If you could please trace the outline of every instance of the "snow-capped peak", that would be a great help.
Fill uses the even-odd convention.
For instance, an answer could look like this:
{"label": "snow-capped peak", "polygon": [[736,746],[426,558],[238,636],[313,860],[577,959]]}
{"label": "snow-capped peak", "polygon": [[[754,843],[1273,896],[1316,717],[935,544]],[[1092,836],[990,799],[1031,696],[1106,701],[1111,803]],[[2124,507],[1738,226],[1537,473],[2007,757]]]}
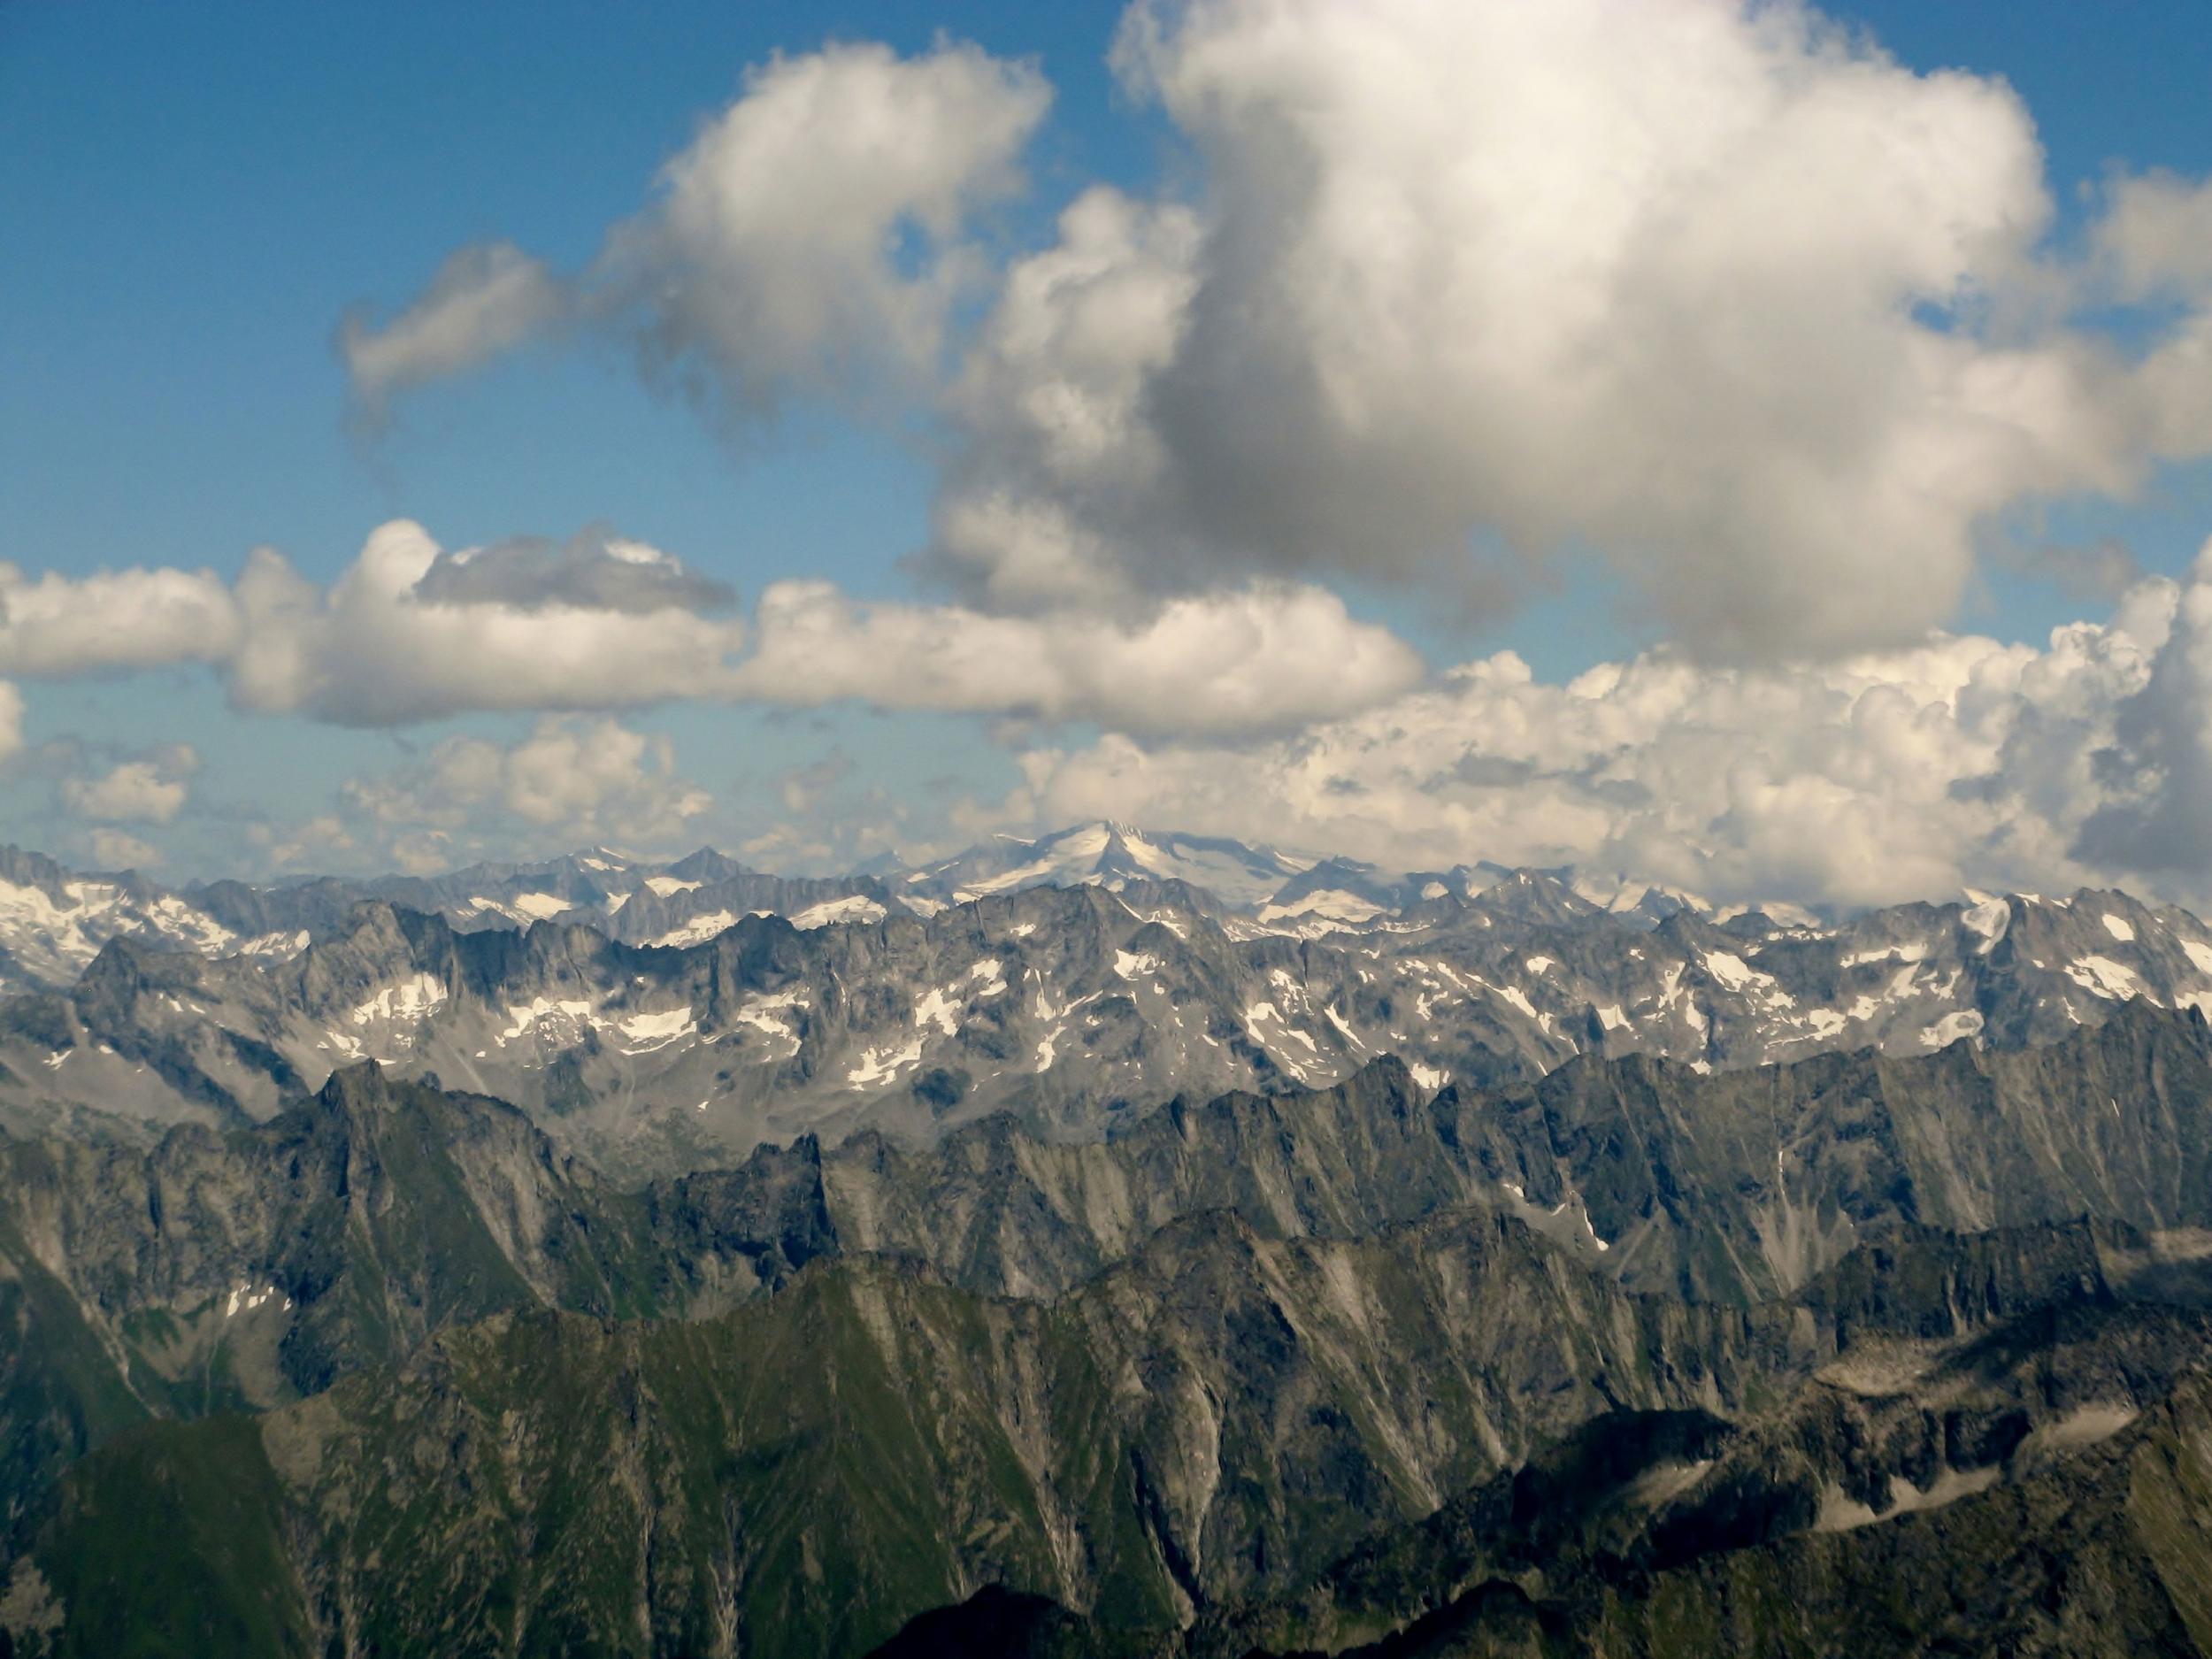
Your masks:
{"label": "snow-capped peak", "polygon": [[1116,889],[1133,881],[1180,880],[1206,890],[1224,903],[1240,910],[1263,904],[1312,861],[1271,849],[1179,832],[1150,831],[1117,820],[1098,819],[1028,840],[1003,835],[908,875],[904,887],[955,902],[1032,887],[1097,884]]}

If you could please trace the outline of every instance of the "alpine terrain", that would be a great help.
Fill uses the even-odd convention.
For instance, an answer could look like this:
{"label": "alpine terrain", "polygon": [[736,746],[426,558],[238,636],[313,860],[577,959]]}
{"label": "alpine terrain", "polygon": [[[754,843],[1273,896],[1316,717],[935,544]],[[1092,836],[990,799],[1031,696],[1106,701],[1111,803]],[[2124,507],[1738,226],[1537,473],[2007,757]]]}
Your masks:
{"label": "alpine terrain", "polygon": [[1847,915],[1735,912],[1555,871],[1387,872],[1099,824],[910,871],[785,881],[702,852],[664,864],[608,851],[442,878],[164,889],[12,853],[0,1033],[0,1513],[7,1540],[0,1624],[12,1654],[1522,1654],[2199,1652],[2212,1629],[2212,928],[2117,892],[1985,895]]}

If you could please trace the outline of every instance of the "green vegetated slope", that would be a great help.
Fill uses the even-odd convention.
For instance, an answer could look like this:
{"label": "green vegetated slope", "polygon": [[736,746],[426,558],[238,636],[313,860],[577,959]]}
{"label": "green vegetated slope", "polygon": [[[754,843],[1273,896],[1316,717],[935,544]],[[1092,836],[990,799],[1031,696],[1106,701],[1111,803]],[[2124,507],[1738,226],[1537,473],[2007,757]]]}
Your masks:
{"label": "green vegetated slope", "polygon": [[0,1315],[14,1339],[0,1355],[1,1513],[12,1513],[38,1486],[111,1431],[140,1419],[263,1409],[313,1394],[360,1368],[401,1362],[437,1330],[510,1310],[556,1306],[610,1317],[639,1317],[749,1297],[829,1243],[818,1195],[772,1171],[731,1176],[739,1190],[715,1207],[691,1204],[677,1226],[646,1196],[613,1192],[503,1103],[391,1080],[372,1064],[339,1072],[318,1095],[262,1126],[224,1133],[181,1127],[150,1151],[52,1141],[0,1143]]}
{"label": "green vegetated slope", "polygon": [[[1268,1240],[1222,1211],[1173,1225],[1124,1264],[1050,1305],[985,1297],[939,1283],[915,1263],[871,1256],[820,1264],[777,1295],[710,1320],[627,1323],[548,1312],[504,1316],[442,1333],[404,1371],[366,1373],[257,1419],[257,1458],[275,1473],[273,1528],[291,1540],[298,1614],[319,1632],[388,1651],[860,1653],[918,1611],[994,1581],[1025,1586],[1139,1626],[1171,1627],[1196,1608],[1336,1554],[1384,1517],[1412,1520],[1451,1492],[1613,1404],[1738,1406],[1760,1377],[1792,1362],[1792,1322],[1768,1313],[1695,1309],[1628,1296],[1506,1217],[1460,1213],[1364,1241]],[[70,1596],[117,1547],[100,1517],[153,1459],[202,1457],[202,1437],[234,1432],[227,1420],[130,1433],[80,1465],[27,1534],[30,1555],[73,1610],[70,1636],[98,1652],[106,1609]],[[210,1571],[196,1588],[209,1627],[242,1619],[266,1586]]]}
{"label": "green vegetated slope", "polygon": [[436,1329],[503,1311],[553,1307],[605,1317],[703,1317],[744,1303],[820,1255],[859,1251],[918,1256],[952,1282],[985,1292],[1049,1296],[1096,1274],[1178,1216],[1233,1207],[1271,1236],[1356,1236],[1496,1191],[1452,1157],[1437,1115],[1402,1067],[1386,1061],[1327,1092],[1172,1104],[1113,1143],[1050,1146],[995,1118],[928,1152],[904,1152],[868,1136],[826,1154],[810,1139],[632,1193],[617,1192],[503,1102],[394,1080],[371,1064],[339,1072],[318,1095],[265,1125],[220,1133],[185,1126],[149,1152],[58,1141],[0,1142],[0,1306],[19,1334],[0,1363],[7,1446],[3,1513],[114,1427],[142,1418],[265,1408],[314,1393],[355,1369],[403,1361]]}

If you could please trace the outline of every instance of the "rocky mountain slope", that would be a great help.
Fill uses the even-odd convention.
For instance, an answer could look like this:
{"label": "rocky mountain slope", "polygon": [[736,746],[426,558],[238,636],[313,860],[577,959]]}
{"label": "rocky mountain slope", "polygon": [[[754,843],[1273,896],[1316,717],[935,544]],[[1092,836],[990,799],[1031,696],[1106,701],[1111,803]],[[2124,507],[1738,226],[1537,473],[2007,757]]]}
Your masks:
{"label": "rocky mountain slope", "polygon": [[442,1325],[509,1310],[557,1308],[599,1316],[708,1317],[773,1289],[816,1256],[870,1252],[924,1261],[946,1283],[982,1294],[1048,1298],[1075,1288],[1180,1219],[1231,1210],[1265,1239],[1358,1238],[1498,1194],[1448,1156],[1440,1118],[1399,1065],[1383,1061],[1332,1091],[1171,1105],[1107,1145],[1048,1145],[1001,1118],[964,1129],[932,1153],[905,1153],[867,1136],[826,1153],[813,1139],[758,1152],[737,1169],[692,1173],[631,1194],[613,1190],[503,1102],[394,1081],[370,1063],[336,1073],[318,1096],[257,1127],[219,1133],[188,1125],[145,1153],[53,1141],[0,1144],[0,1290],[22,1339],[1,1369],[14,1491],[25,1492],[116,1426],[144,1417],[267,1407],[312,1394],[349,1370],[405,1359]]}
{"label": "rocky mountain slope", "polygon": [[334,1073],[318,1095],[251,1129],[219,1133],[186,1125],[147,1151],[57,1141],[0,1143],[0,1319],[18,1339],[0,1362],[0,1510],[115,1429],[144,1419],[263,1408],[305,1396],[363,1367],[403,1360],[442,1327],[514,1309],[563,1308],[603,1317],[707,1311],[750,1297],[837,1243],[822,1209],[822,1181],[802,1155],[646,1194],[617,1193],[503,1102],[391,1080],[371,1063]]}
{"label": "rocky mountain slope", "polygon": [[736,1169],[691,1173],[630,1193],[615,1190],[502,1102],[393,1080],[370,1063],[335,1073],[319,1095],[254,1128],[218,1133],[187,1125],[144,1152],[52,1140],[0,1144],[0,1303],[21,1340],[0,1364],[0,1421],[12,1457],[0,1487],[22,1494],[118,1426],[143,1418],[268,1407],[313,1394],[351,1370],[407,1359],[440,1327],[505,1310],[557,1308],[599,1317],[708,1317],[774,1289],[816,1256],[873,1253],[925,1261],[948,1284],[986,1295],[1048,1299],[1086,1282],[1179,1219],[1233,1210],[1263,1238],[1356,1238],[1500,1195],[1448,1156],[1444,1125],[1401,1067],[1385,1061],[1328,1092],[1177,1104],[1137,1122],[1114,1142],[1075,1147],[1041,1142],[1002,1118],[972,1125],[932,1152],[907,1153],[865,1136],[826,1153],[814,1140],[759,1151]]}
{"label": "rocky mountain slope", "polygon": [[800,928],[781,917],[748,916],[696,945],[641,948],[557,920],[512,929],[458,930],[444,918],[371,902],[288,961],[213,958],[112,940],[69,989],[0,999],[0,1125],[18,1133],[140,1135],[173,1122],[250,1123],[358,1058],[510,1100],[610,1172],[634,1179],[733,1161],[762,1142],[879,1129],[913,1143],[1004,1109],[1048,1135],[1079,1140],[1173,1094],[1319,1087],[1391,1053],[1427,1087],[1537,1079],[1578,1057],[1641,1053],[1717,1071],[1870,1047],[1896,1058],[1929,1054],[1962,1040],[2006,1050],[2055,1041],[2139,998],[2170,1010],[2212,1002],[2212,930],[2115,893],[1893,910],[1822,930],[1740,918],[1723,930],[1682,911],[1651,927],[1587,910],[1529,877],[1444,904],[1416,930],[1312,939],[1240,934],[1202,893],[1175,883],[1033,887],[936,912]]}
{"label": "rocky mountain slope", "polygon": [[[1836,1355],[1771,1402],[1748,1413],[1619,1411],[1593,1419],[1515,1470],[1460,1493],[1413,1527],[1384,1531],[1288,1593],[1208,1609],[1188,1628],[1141,1650],[1202,1659],[1322,1651],[1370,1656],[1770,1654],[2198,1654],[2212,1633],[2206,1572],[2212,1565],[2212,1337],[2208,1277],[2154,1269],[2125,1231],[2076,1226],[1961,1238],[1929,1232],[1847,1260],[1821,1317],[1835,1318]],[[1126,1650],[1114,1631],[1035,1596],[1018,1609],[976,1603],[926,1615],[883,1652],[1103,1655]],[[1944,1300],[1962,1278],[1994,1269],[1990,1294],[1965,1309]],[[998,1626],[989,1642],[961,1646],[970,1630]]]}
{"label": "rocky mountain slope", "polygon": [[0,847],[0,987],[15,991],[66,987],[112,939],[162,949],[280,963],[315,941],[343,935],[357,906],[378,902],[443,918],[456,931],[518,930],[548,919],[589,926],[623,942],[678,945],[704,941],[749,914],[781,914],[801,928],[937,908],[926,901],[901,902],[870,877],[792,879],[754,872],[707,849],[671,863],[636,861],[604,849],[535,864],[479,865],[435,877],[317,878],[257,887],[229,879],[168,891],[135,872],[92,877],[70,871],[37,854]]}
{"label": "rocky mountain slope", "polygon": [[[1402,1652],[1721,1651],[1713,1632],[1807,1632],[1780,1651],[1836,1652],[1886,1571],[1946,1575],[1953,1629],[2101,1632],[2104,1652],[2183,1632],[2211,1522],[2199,1457],[2212,1324],[2155,1271],[2159,1251],[2125,1229],[2027,1229],[1978,1246],[1993,1292],[1966,1310],[1935,1299],[1972,1268],[1953,1234],[1916,1234],[1867,1294],[1730,1311],[1625,1295],[1509,1217],[1456,1212],[1365,1240],[1270,1241],[1215,1211],[1163,1230],[1126,1262],[1051,1303],[983,1300],[883,1256],[814,1263],[777,1294],[708,1321],[613,1325],[547,1312],[501,1317],[442,1334],[401,1371],[368,1373],[260,1417],[155,1426],[120,1437],[79,1465],[19,1525],[12,1582],[60,1620],[50,1652],[89,1652],[151,1622],[243,1651],[859,1654],[928,1608],[1000,1584],[1182,1652],[1244,1653],[1250,1640],[1382,1640]],[[2052,1548],[2083,1513],[2119,1512],[2103,1589],[1998,1546],[1992,1530],[2024,1514]],[[1890,1530],[1911,1524],[1955,1536],[1924,1555]],[[2141,1455],[2166,1465],[2166,1485],[2143,1498]],[[140,1569],[119,1594],[104,1563],[127,1557]],[[1906,1625],[1914,1603],[1890,1596],[1883,1617]]]}
{"label": "rocky mountain slope", "polygon": [[[219,1133],[182,1125],[150,1150],[46,1141],[0,1146],[0,1294],[13,1609],[61,1608],[67,1652],[99,1651],[150,1608],[91,1594],[97,1563],[129,1552],[174,1629],[242,1651],[404,1651],[481,1636],[485,1651],[861,1652],[926,1609],[998,1583],[1064,1608],[1067,1640],[1293,1644],[1389,1639],[1447,1609],[1453,1640],[1501,1619],[1499,1651],[1538,1628],[1643,1630],[1621,1652],[1655,1651],[1644,1601],[1687,1572],[1701,1623],[1740,1617],[1733,1561],[1825,1552],[1816,1590],[1839,1609],[1880,1560],[1847,1533],[2019,1486],[2028,1505],[2051,1458],[2129,1456],[2211,1351],[2200,1144],[2212,1037],[2200,1016],[2133,1006],[2047,1050],[1827,1058],[1763,1072],[1709,1075],[1637,1057],[1586,1063],[1502,1094],[1426,1089],[1386,1059],[1333,1090],[1172,1103],[1083,1146],[1041,1140],[1001,1117],[911,1150],[872,1135],[760,1150],[741,1165],[618,1191],[507,1106],[351,1068],[267,1124]],[[1705,1427],[1613,1456],[1634,1502],[1517,1544],[1495,1515],[1547,1447],[1623,1411],[1674,1413]],[[1704,1218],[1732,1241],[1778,1202],[1823,1219],[1797,1258],[1679,1244]],[[1963,1141],[1963,1111],[1984,1155],[1967,1185],[1914,1155]],[[2173,1600],[2129,1555],[2131,1629]],[[2134,1073],[2124,1109],[2085,1100]]]}
{"label": "rocky mountain slope", "polygon": [[0,846],[0,990],[67,986],[113,938],[140,938],[204,954],[288,955],[307,943],[288,928],[280,935],[250,937],[214,918],[206,910],[131,872],[97,877],[70,871],[35,852]]}
{"label": "rocky mountain slope", "polygon": [[[1001,1115],[913,1150],[874,1134],[760,1148],[741,1164],[621,1191],[505,1103],[395,1079],[370,1063],[336,1072],[319,1094],[259,1125],[219,1133],[185,1125],[145,1150],[49,1140],[0,1144],[0,1252],[23,1331],[19,1364],[72,1356],[73,1399],[116,1402],[125,1418],[280,1404],[364,1365],[403,1360],[442,1325],[512,1310],[554,1307],[601,1317],[705,1317],[772,1290],[821,1256],[874,1254],[918,1260],[951,1287],[1048,1302],[1078,1288],[1179,1220],[1225,1210],[1267,1240],[1359,1239],[1449,1212],[1486,1210],[1515,1219],[1586,1268],[1630,1290],[1737,1306],[1803,1294],[1851,1250],[1932,1225],[1967,1233],[2096,1215],[2160,1233],[2212,1226],[2204,1101],[2212,1098],[2212,1033],[2200,1017],[2135,1006],[2052,1048],[2001,1055],[1960,1048],[1913,1062],[1840,1056],[1759,1072],[1709,1075],[1637,1057],[1575,1064],[1530,1087],[1427,1092],[1389,1058],[1326,1090],[1175,1102],[1088,1144],[1047,1141]],[[83,1449],[97,1427],[28,1406],[14,1443],[40,1467]]]}
{"label": "rocky mountain slope", "polygon": [[[261,1419],[263,1455],[282,1495],[261,1524],[277,1532],[296,1504],[324,1531],[295,1557],[307,1627],[383,1648],[436,1628],[478,1632],[451,1651],[619,1645],[627,1628],[654,1629],[660,1650],[812,1654],[863,1650],[920,1607],[987,1579],[1041,1580],[1085,1605],[1102,1596],[1149,1624],[1348,1545],[1380,1515],[1418,1516],[1448,1490],[1624,1395],[1640,1403],[1734,1402],[1779,1333],[1737,1313],[1688,1314],[1624,1299],[1509,1221],[1441,1222],[1368,1242],[1271,1244],[1217,1214],[1170,1227],[1124,1265],[1052,1305],[979,1300],[884,1258],[856,1258],[804,1274],[786,1292],[712,1321],[612,1328],[569,1316],[521,1316],[450,1333],[405,1372],[369,1376]],[[195,1425],[125,1438],[64,1483],[47,1575],[67,1600],[75,1517],[109,1513],[97,1491],[104,1471],[164,1444],[188,1463],[211,1431]]]}

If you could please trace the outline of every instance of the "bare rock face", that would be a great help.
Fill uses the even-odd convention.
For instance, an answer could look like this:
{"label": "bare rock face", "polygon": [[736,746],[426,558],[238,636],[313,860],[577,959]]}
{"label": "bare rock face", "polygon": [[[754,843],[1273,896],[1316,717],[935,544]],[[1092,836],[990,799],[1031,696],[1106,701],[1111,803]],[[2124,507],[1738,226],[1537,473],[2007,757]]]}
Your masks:
{"label": "bare rock face", "polygon": [[[738,1162],[757,1146],[812,1134],[828,1145],[871,1130],[912,1147],[1009,1110],[1043,1139],[1091,1141],[1170,1098],[1320,1088],[1391,1055],[1428,1091],[1532,1082],[1578,1063],[1640,1054],[1715,1074],[1870,1049],[1898,1061],[1963,1045],[1996,1053],[2051,1046],[2138,1002],[2176,1012],[2212,1001],[2212,933],[2193,918],[2112,894],[1898,908],[1827,928],[1740,915],[1722,926],[1684,909],[1658,922],[1597,910],[1554,879],[1520,872],[1470,895],[1419,900],[1391,924],[1308,937],[1266,931],[1180,879],[1011,887],[919,915],[884,907],[830,918],[742,913],[673,945],[624,943],[603,914],[572,910],[520,926],[459,927],[447,912],[365,902],[290,956],[210,956],[112,936],[70,986],[0,1000],[0,1128],[145,1141],[180,1121],[226,1127],[265,1120],[339,1067],[364,1060],[511,1101],[612,1177],[634,1181]],[[661,902],[649,885],[621,907]]]}
{"label": "bare rock face", "polygon": [[1476,1164],[1542,1206],[1573,1203],[1609,1246],[1608,1260],[1629,1284],[1703,1299],[1793,1292],[1857,1242],[1903,1224],[1923,1223],[1967,1232],[2092,1215],[2125,1219],[2146,1228],[2205,1227],[2212,1212],[2212,1033],[2196,1010],[2164,1014],[2139,1002],[2050,1047],[2006,1051],[1956,1045],[1923,1061],[1893,1061],[1876,1054],[1821,1056],[1799,1064],[1701,1076],[1661,1061],[1577,1062],[1526,1087],[1505,1091],[1461,1116],[1457,1134]]}
{"label": "bare rock face", "polygon": [[[1020,1625],[1075,1653],[1179,1645],[1196,1654],[1418,1639],[1402,1651],[1508,1652],[1549,1632],[1627,1652],[1667,1651],[1661,1601],[1733,1641],[1770,1583],[1805,1601],[1807,1652],[1837,1652],[1880,1572],[1913,1572],[1888,1540],[1919,1526],[1993,1629],[2027,1641],[2035,1606],[2060,1634],[2188,1628],[2176,1579],[2211,1521],[2190,1469],[2191,1377],[2212,1357],[2198,1154],[2208,1038],[2201,1018],[2137,1007],[2046,1050],[1819,1057],[1798,1066],[1710,1075],[1639,1057],[1583,1063],[1505,1092],[1429,1091],[1386,1058],[1325,1091],[1178,1101],[1074,1146],[998,1117],[904,1148],[874,1134],[758,1149],[741,1164],[619,1190],[514,1108],[356,1064],[265,1125],[173,1130],[153,1149],[27,1141],[0,1147],[0,1306],[19,1337],[5,1374],[12,1537],[76,1641],[116,1640],[150,1608],[94,1592],[101,1563],[127,1551],[206,1629],[246,1632],[240,1651],[405,1650],[478,1632],[488,1649],[863,1653],[930,1609],[941,1633],[983,1584],[1062,1609]],[[2055,1496],[2084,1480],[2113,1519],[2099,1599],[1987,1555],[1985,1512],[2060,1549]],[[126,1493],[168,1493],[159,1525]]]}

